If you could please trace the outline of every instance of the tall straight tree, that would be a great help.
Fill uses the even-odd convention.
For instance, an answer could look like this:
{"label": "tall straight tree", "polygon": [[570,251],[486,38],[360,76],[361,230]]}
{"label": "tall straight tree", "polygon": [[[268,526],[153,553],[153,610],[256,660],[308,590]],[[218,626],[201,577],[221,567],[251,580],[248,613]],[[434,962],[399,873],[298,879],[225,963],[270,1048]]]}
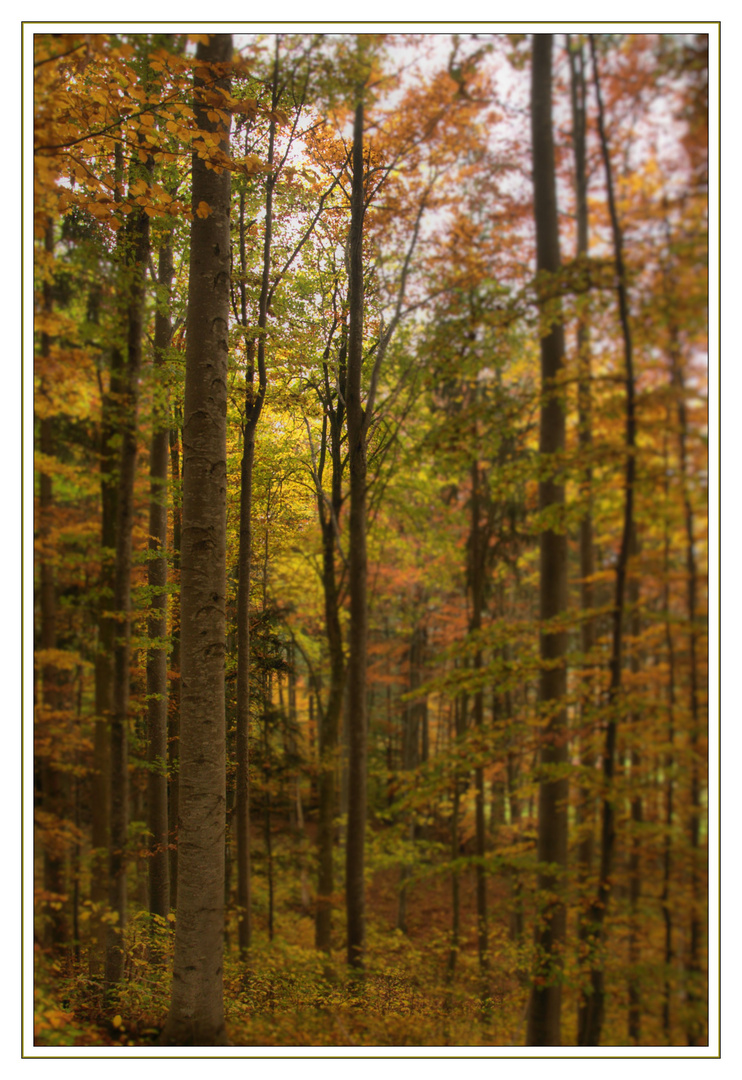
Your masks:
{"label": "tall straight tree", "polygon": [[[566,930],[566,915],[559,876],[567,861],[567,779],[558,772],[567,763],[566,664],[567,634],[551,625],[567,610],[567,532],[553,527],[542,530],[540,542],[540,654],[541,658],[540,699],[545,716],[540,753],[543,774],[539,786],[538,838],[539,888],[544,899],[537,927],[534,976],[528,1013],[527,1045],[561,1045],[561,986],[562,952]],[[537,264],[546,326],[541,329],[541,357],[542,397],[540,424],[540,451],[543,477],[539,484],[539,505],[542,513],[559,514],[565,502],[564,484],[559,477],[559,456],[565,447],[565,416],[560,383],[564,356],[563,326],[545,298],[551,287],[550,278],[559,272],[561,266],[557,211],[551,95],[552,73],[552,35],[533,35],[531,108]]]}
{"label": "tall straight tree", "polygon": [[[148,650],[147,667],[148,721],[148,804],[150,837],[149,883],[150,913],[165,917],[170,909],[167,768],[168,726],[167,655],[167,496],[170,431],[167,388],[159,386],[160,396],[153,409],[153,430],[150,453],[150,497],[148,583],[152,590],[149,635],[156,644]],[[173,273],[172,234],[167,234],[160,247],[158,262],[158,301],[155,319],[154,354],[157,370],[162,374],[172,331],[169,312]]]}
{"label": "tall straight tree", "polygon": [[[266,333],[268,317],[273,217],[274,161],[276,126],[275,112],[281,92],[278,84],[279,40],[277,36],[273,72],[266,184],[263,258],[257,327],[257,348],[254,339],[248,340],[245,388],[245,420],[243,426],[243,450],[240,487],[240,538],[238,562],[237,634],[238,650],[236,738],[236,800],[235,804],[238,882],[237,900],[240,911],[238,937],[241,953],[246,954],[251,944],[249,766],[250,651],[249,608],[252,548],[252,492],[256,434],[267,390],[266,349]],[[240,195],[240,258],[243,271],[240,290],[242,324],[247,326],[247,301],[244,269],[246,262],[244,214],[244,193]],[[257,387],[255,383],[255,354],[257,350]]]}
{"label": "tall straight tree", "polygon": [[359,83],[356,90],[352,154],[351,218],[348,248],[349,272],[349,323],[346,388],[346,403],[349,449],[350,500],[349,543],[350,552],[349,587],[350,609],[348,679],[349,785],[346,858],[347,960],[354,967],[363,967],[365,928],[364,852],[366,817],[366,771],[367,741],[366,706],[367,600],[366,501],[367,497],[367,440],[369,403],[364,411],[361,395],[361,377],[363,358],[364,279],[363,257],[364,189],[364,86]]}
{"label": "tall straight tree", "polygon": [[605,916],[612,889],[615,837],[614,783],[618,718],[622,686],[623,625],[629,560],[633,531],[633,513],[636,466],[635,451],[636,437],[633,350],[623,251],[623,239],[617,211],[610,154],[607,138],[594,34],[589,39],[598,111],[598,125],[604,168],[614,248],[617,300],[624,347],[625,427],[625,452],[623,529],[616,563],[607,719],[602,763],[604,787],[601,821],[601,852],[597,891],[587,914],[590,949],[590,987],[580,1003],[578,1039],[580,1045],[599,1045],[604,1017],[605,995],[605,974],[601,948],[605,931]]}
{"label": "tall straight tree", "polygon": [[[578,414],[578,443],[583,464],[580,479],[585,506],[579,525],[580,592],[582,615],[580,632],[586,684],[581,710],[580,755],[583,774],[589,774],[594,757],[593,736],[595,693],[590,674],[597,633],[597,621],[591,613],[595,604],[595,588],[593,579],[595,570],[593,506],[591,348],[588,316],[584,311],[579,314],[577,326],[578,384],[577,394]],[[576,226],[576,252],[578,260],[587,259],[589,252],[589,236],[587,154],[587,86],[583,43],[579,37],[575,41],[567,34],[567,52],[570,68]],[[580,885],[586,888],[592,862],[594,845],[595,801],[587,786],[581,792],[576,806],[577,858],[577,874]],[[588,922],[580,912],[578,927],[578,953],[583,961],[587,954]]]}
{"label": "tall straight tree", "polygon": [[[230,173],[193,153],[192,166],[192,218],[187,319],[186,372],[183,437],[183,501],[181,567],[181,669],[182,677],[180,747],[178,901],[171,1005],[162,1039],[165,1045],[224,1045],[226,1041],[223,1000],[224,852],[226,822],[224,661],[225,657],[226,541],[226,428],[228,329],[230,294]],[[229,151],[229,121],[210,109],[202,93],[206,86],[230,91],[228,67],[232,54],[232,34],[216,34],[198,44],[194,88],[194,106],[199,130],[217,137],[221,152]]]}
{"label": "tall straight tree", "polygon": [[[109,905],[119,918],[108,926],[105,975],[107,985],[122,980],[124,968],[123,934],[127,915],[127,887],[126,856],[129,820],[128,746],[130,664],[132,541],[134,518],[134,490],[137,456],[137,422],[142,351],[147,258],[149,254],[149,218],[142,208],[130,214],[123,232],[123,262],[122,273],[125,316],[126,357],[119,403],[120,441],[116,506],[116,528],[113,600],[115,617],[118,623],[113,652],[113,707],[110,726],[110,810]],[[129,187],[141,179],[149,180],[152,159],[145,157],[146,164],[132,163]]]}

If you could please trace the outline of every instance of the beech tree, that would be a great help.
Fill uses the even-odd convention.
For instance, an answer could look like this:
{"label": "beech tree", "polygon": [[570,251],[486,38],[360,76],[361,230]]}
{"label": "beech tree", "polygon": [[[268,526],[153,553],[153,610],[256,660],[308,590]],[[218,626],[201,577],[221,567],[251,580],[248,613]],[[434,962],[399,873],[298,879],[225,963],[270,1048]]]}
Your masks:
{"label": "beech tree", "polygon": [[[542,665],[540,691],[544,728],[541,736],[538,828],[539,888],[551,898],[544,901],[537,926],[535,964],[528,1020],[528,1045],[561,1045],[561,973],[566,922],[562,883],[559,878],[567,863],[567,780],[564,768],[567,760],[566,667],[566,633],[558,624],[567,607],[567,536],[558,518],[566,497],[560,475],[559,456],[565,448],[564,390],[560,383],[564,359],[564,337],[559,312],[542,300],[541,358],[542,394],[539,451],[543,461],[544,478],[539,485],[539,510],[549,518],[540,539],[540,646]],[[561,264],[556,199],[551,93],[552,35],[533,36],[531,113],[533,146],[534,212],[536,225],[537,271],[542,296],[546,296]]]}
{"label": "beech tree", "polygon": [[[230,292],[230,172],[195,152],[192,164],[192,208],[183,435],[183,501],[181,563],[181,712],[179,746],[179,820],[178,903],[171,1003],[162,1042],[172,1045],[217,1045],[225,1043],[223,984],[225,789],[225,720],[224,687],[226,561],[226,420],[228,331]],[[199,131],[215,134],[217,147],[227,154],[230,123],[209,106],[206,87],[230,92],[229,66],[233,50],[232,34],[215,34],[199,42],[194,83],[194,107]]]}

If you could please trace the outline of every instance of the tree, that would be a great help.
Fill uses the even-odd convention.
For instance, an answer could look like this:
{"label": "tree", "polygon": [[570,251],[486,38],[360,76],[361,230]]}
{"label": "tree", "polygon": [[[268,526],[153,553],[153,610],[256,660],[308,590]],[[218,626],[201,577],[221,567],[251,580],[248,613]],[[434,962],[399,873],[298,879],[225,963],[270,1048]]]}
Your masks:
{"label": "tree", "polygon": [[[220,1045],[225,1043],[223,988],[225,785],[225,724],[224,677],[226,568],[226,422],[228,331],[230,292],[230,172],[195,152],[192,163],[192,219],[187,323],[186,376],[183,434],[183,500],[181,570],[181,665],[182,683],[180,743],[178,903],[171,1003],[162,1043],[172,1045]],[[206,86],[229,93],[232,34],[216,34],[199,41],[194,86],[194,108],[200,131],[213,134],[220,150],[228,153],[229,116],[213,110],[206,97]]]}
{"label": "tree", "polygon": [[621,700],[623,631],[625,596],[633,531],[633,515],[636,462],[635,450],[636,432],[633,355],[622,233],[617,213],[610,156],[606,133],[594,36],[590,42],[598,112],[598,121],[613,239],[618,307],[624,347],[625,435],[624,506],[621,539],[615,569],[615,594],[612,615],[612,637],[606,730],[602,764],[604,785],[602,805],[600,865],[597,894],[587,913],[589,947],[591,959],[591,986],[582,1003],[578,1037],[580,1045],[598,1045],[604,1017],[605,982],[604,962],[599,955],[607,904],[610,896],[615,842],[615,798],[613,787],[615,767],[617,730]]}
{"label": "tree", "polygon": [[[137,456],[137,428],[140,372],[142,363],[144,306],[147,258],[149,254],[149,216],[139,207],[130,214],[122,232],[121,267],[126,356],[118,404],[118,433],[121,439],[117,480],[113,616],[118,624],[114,639],[112,711],[110,725],[110,805],[109,904],[118,921],[108,928],[106,952],[106,983],[111,984],[121,981],[124,965],[123,935],[127,912],[127,852],[129,817],[128,742],[130,679],[131,594],[133,503]],[[132,162],[129,181],[129,192],[149,176],[151,157],[145,149],[143,162]]]}
{"label": "tree", "polygon": [[[167,750],[168,744],[167,620],[167,500],[170,433],[167,392],[164,386],[153,410],[153,430],[150,453],[150,498],[148,584],[152,590],[149,635],[156,644],[149,652],[147,664],[148,722],[148,762],[150,771],[148,779],[149,822],[151,838],[151,852],[149,872],[150,912],[165,918],[170,910]],[[158,309],[156,313],[154,343],[155,362],[162,373],[172,330],[169,313],[173,271],[172,237],[168,233],[160,247],[158,261]]]}
{"label": "tree", "polygon": [[[567,537],[559,517],[565,501],[564,485],[559,476],[559,458],[565,447],[565,415],[561,379],[564,353],[564,336],[559,314],[543,304],[542,313],[546,324],[541,330],[542,403],[539,447],[544,477],[539,484],[539,509],[546,519],[540,539],[540,579],[541,659],[540,694],[544,727],[541,738],[538,828],[539,889],[550,898],[543,903],[536,934],[536,959],[529,1007],[527,1040],[529,1045],[559,1045],[561,1041],[561,972],[566,923],[561,877],[567,862],[567,780],[564,769],[567,760],[566,665],[567,634],[558,622],[567,609]],[[536,226],[537,272],[543,292],[549,288],[549,277],[558,273],[561,266],[556,197],[551,95],[552,35],[534,35],[532,58],[532,115],[534,210]]]}
{"label": "tree", "polygon": [[[364,171],[364,81],[356,83],[352,154],[351,222],[348,243],[349,282],[349,319],[346,388],[350,486],[349,555],[349,585],[350,613],[348,675],[349,789],[346,859],[347,957],[350,966],[362,967],[365,935],[364,847],[366,822],[366,759],[367,729],[366,710],[367,602],[366,500],[367,468],[367,438],[370,404],[364,409],[361,395],[362,389],[364,294],[363,231],[365,210]],[[359,46],[359,63],[363,57]]]}

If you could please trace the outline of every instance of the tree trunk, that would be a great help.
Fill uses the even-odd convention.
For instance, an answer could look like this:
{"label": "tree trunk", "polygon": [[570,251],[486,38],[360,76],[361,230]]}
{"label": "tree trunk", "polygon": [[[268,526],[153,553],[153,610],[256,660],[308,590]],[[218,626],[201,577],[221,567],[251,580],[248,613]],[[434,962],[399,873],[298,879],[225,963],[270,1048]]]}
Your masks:
{"label": "tree trunk", "polygon": [[[540,762],[547,775],[539,783],[538,835],[539,891],[550,898],[542,903],[536,931],[536,957],[528,1016],[527,1045],[561,1045],[561,978],[566,921],[561,874],[567,862],[567,778],[563,775],[554,778],[554,770],[563,772],[567,761],[566,666],[567,634],[562,630],[544,629],[540,638],[541,671],[540,698],[546,717],[540,750]],[[534,35],[532,70],[532,119],[534,198],[537,250],[537,272],[548,282],[548,276],[558,273],[561,266],[557,212],[551,99],[552,35]],[[539,483],[540,512],[560,511],[564,504],[564,486],[559,474],[559,458],[565,447],[565,416],[560,378],[563,369],[564,341],[562,324],[550,322],[550,327],[541,339],[542,398],[540,432],[540,453],[545,477]],[[545,529],[540,536],[540,617],[543,624],[560,617],[567,610],[567,536],[562,530]]]}
{"label": "tree trunk", "polygon": [[[166,917],[170,909],[168,803],[168,696],[167,673],[167,495],[168,485],[169,429],[167,385],[163,383],[156,387],[157,397],[153,411],[153,431],[150,454],[150,500],[148,582],[152,594],[148,630],[150,641],[158,642],[154,648],[150,645],[147,661],[148,739],[148,807],[150,842],[149,875],[150,914]],[[173,270],[171,237],[160,246],[158,272],[158,305],[155,319],[154,354],[157,370],[163,374],[166,351],[170,344],[171,330],[169,312]]]}
{"label": "tree trunk", "polygon": [[[129,814],[128,754],[131,579],[132,559],[132,533],[134,521],[134,490],[137,456],[137,426],[139,391],[139,375],[141,370],[146,272],[149,249],[149,219],[142,209],[129,215],[124,233],[124,261],[127,339],[127,358],[118,413],[119,423],[118,432],[121,440],[116,507],[116,541],[113,606],[117,621],[114,637],[113,664],[113,709],[110,727],[110,806],[109,907],[118,918],[115,924],[109,924],[106,941],[106,984],[111,985],[121,981],[124,973],[124,934],[127,916],[127,851]],[[134,165],[131,179],[149,176],[149,163],[145,166]]]}
{"label": "tree trunk", "polygon": [[[420,731],[421,712],[419,703],[413,699],[406,707],[402,739],[402,768],[406,775],[407,784],[411,783],[411,772],[418,767],[419,759]],[[409,691],[412,695],[420,684],[421,678],[420,671],[422,660],[423,627],[419,625],[414,629],[409,651]],[[401,867],[398,889],[397,929],[407,935],[407,908],[408,894],[407,883],[412,873],[412,865],[406,860]],[[411,844],[415,838],[415,828],[414,819],[411,815],[407,828],[408,839]]]}
{"label": "tree trunk", "polygon": [[[482,522],[484,495],[482,490],[485,482],[476,460],[471,467],[472,488],[471,495],[471,521],[469,541],[469,587],[471,602],[468,632],[476,638],[481,633],[487,561],[487,533]],[[479,966],[483,989],[488,973],[488,930],[486,876],[484,862],[486,851],[486,834],[484,768],[480,762],[475,769],[475,832],[477,932]],[[474,725],[480,734],[484,725],[484,688],[479,680],[474,694],[473,709]],[[481,646],[477,644],[474,656],[474,670],[481,677],[483,659]]]}
{"label": "tree trunk", "polygon": [[[230,172],[206,169],[206,162],[192,155],[192,219],[187,325],[181,574],[181,624],[182,696],[181,700],[178,901],[171,1003],[162,1041],[166,1045],[225,1045],[223,994],[224,850],[226,824],[224,659],[225,655],[226,540],[226,424],[228,333],[230,294]],[[203,68],[229,64],[232,56],[232,34],[215,34],[197,47],[198,68],[193,82],[198,129],[218,134],[221,151],[229,151],[229,125],[209,118],[199,92],[206,80]],[[230,78],[217,66],[213,69],[216,85],[229,92]],[[206,218],[194,212],[202,201],[212,210]]]}
{"label": "tree trunk", "polygon": [[[664,562],[663,607],[662,613],[665,625],[665,639],[667,654],[668,686],[667,717],[667,750],[662,765],[666,773],[664,817],[665,834],[663,843],[661,903],[664,923],[664,965],[665,969],[662,1016],[663,1030],[666,1041],[670,1043],[671,1023],[671,998],[672,992],[671,971],[674,958],[673,923],[673,912],[671,896],[671,882],[673,865],[672,850],[672,834],[674,818],[675,776],[675,745],[676,673],[675,650],[671,625],[670,582],[670,527],[668,519],[669,509],[669,465],[667,435],[664,443],[665,507],[664,538],[663,550]],[[669,415],[666,429],[670,428]]]}
{"label": "tree trunk", "polygon": [[[632,794],[630,802],[630,815],[632,824],[629,857],[629,865],[628,988],[628,1039],[635,1045],[639,1045],[641,1040],[641,1023],[642,1005],[639,966],[641,956],[640,945],[641,920],[639,913],[641,894],[641,827],[644,817],[644,810],[639,773],[641,762],[641,757],[636,747],[639,736],[640,717],[635,711],[632,715],[632,733],[634,745],[629,755]],[[641,626],[639,608],[640,590],[638,578],[633,574],[628,581],[627,595],[630,612],[630,623],[633,640],[630,662],[631,673],[635,677],[640,671],[638,645]],[[631,554],[639,554],[638,540],[634,531]]]}
{"label": "tree trunk", "polygon": [[349,587],[350,609],[348,677],[348,813],[346,861],[347,957],[350,966],[363,968],[365,929],[364,857],[366,817],[366,670],[367,624],[366,482],[367,468],[367,424],[361,398],[361,377],[363,354],[364,281],[363,274],[364,169],[363,154],[364,124],[363,87],[355,108],[353,135],[351,217],[349,244],[349,325],[346,405],[348,425],[350,484],[349,548],[350,552]]}
{"label": "tree trunk", "polygon": [[683,504],[686,547],[686,598],[688,625],[688,654],[690,701],[690,726],[689,737],[691,761],[690,802],[689,826],[691,850],[689,944],[687,965],[689,1016],[687,1026],[687,1040],[689,1046],[704,1045],[707,1037],[702,1015],[705,1001],[701,954],[703,931],[702,913],[703,907],[700,866],[701,857],[700,826],[703,811],[700,802],[700,770],[699,741],[702,734],[699,703],[696,636],[697,606],[697,572],[694,541],[695,525],[688,481],[687,440],[688,432],[685,398],[685,384],[677,329],[673,323],[670,328],[671,338],[671,376],[677,410],[680,474]]}
{"label": "tree trunk", "polygon": [[[41,647],[45,652],[57,649],[57,602],[55,572],[50,557],[51,531],[54,499],[52,477],[42,469],[39,476],[39,539],[42,545],[42,553],[39,559],[40,567]],[[57,835],[48,838],[44,846],[44,890],[56,898],[49,908],[44,938],[47,944],[57,950],[68,940],[65,906],[65,866],[64,845],[58,830]],[[60,680],[63,673],[47,660],[41,669],[41,701],[40,720],[44,716],[54,724],[54,714],[62,708]],[[42,796],[44,811],[59,822],[62,815],[63,774],[48,760],[42,769]],[[40,421],[40,449],[45,458],[50,459],[54,454],[53,418],[45,415]],[[45,280],[43,288],[43,305],[46,314],[52,311],[52,286]],[[50,256],[54,249],[54,225],[50,222],[45,235],[45,251]],[[41,334],[41,356],[48,359],[52,344],[47,332]],[[47,396],[48,388],[44,379],[40,389],[40,396]]]}
{"label": "tree trunk", "polygon": [[633,355],[623,257],[622,238],[613,191],[612,171],[605,129],[594,36],[590,36],[591,52],[598,109],[598,124],[605,171],[614,246],[619,314],[624,344],[626,409],[625,443],[626,459],[624,486],[625,495],[622,536],[616,566],[616,574],[606,733],[603,754],[603,773],[604,789],[601,826],[601,853],[597,893],[587,914],[590,949],[590,988],[581,1001],[578,1038],[580,1045],[598,1045],[603,1024],[605,992],[604,967],[600,954],[603,939],[605,915],[611,892],[611,879],[615,838],[614,780],[617,730],[621,693],[623,621],[626,583],[633,526],[633,510],[635,463],[635,425]]}
{"label": "tree trunk", "polygon": [[[590,613],[595,603],[595,590],[592,578],[595,572],[593,528],[592,407],[590,334],[586,315],[580,314],[577,327],[578,379],[578,444],[583,464],[580,481],[586,505],[580,521],[579,533],[581,628],[581,646],[586,670],[592,669],[596,637],[596,620]],[[573,139],[575,166],[576,252],[578,260],[587,258],[589,249],[589,226],[587,197],[586,106],[587,89],[583,46],[580,42],[574,45],[567,34],[567,47],[570,69]],[[586,785],[579,793],[576,809],[577,855],[577,876],[581,900],[588,888],[594,848],[595,803],[591,789]],[[583,692],[579,741],[580,763],[585,776],[594,764],[593,731],[595,723],[595,701],[590,676],[586,674]],[[578,956],[582,959],[587,953],[588,924],[581,909],[578,916]]]}
{"label": "tree trunk", "polygon": [[337,581],[335,551],[338,540],[338,525],[342,502],[342,465],[341,439],[344,411],[346,344],[343,340],[338,353],[338,383],[334,403],[329,381],[329,343],[324,366],[326,397],[325,407],[328,423],[323,430],[322,455],[326,450],[326,441],[329,434],[330,461],[332,470],[330,504],[327,508],[322,487],[322,465],[317,466],[317,496],[322,536],[323,567],[322,572],[325,612],[325,623],[330,659],[330,683],[326,708],[320,712],[319,740],[318,815],[318,877],[315,940],[317,948],[329,954],[331,947],[332,913],[332,898],[334,891],[334,871],[333,860],[336,806],[336,767],[345,678],[345,660],[340,619],[340,600]]}
{"label": "tree trunk", "polygon": [[[452,924],[446,976],[447,983],[451,983],[454,977],[460,945],[460,882],[458,869],[454,869],[452,875]],[[451,827],[451,859],[455,864],[461,855],[459,831],[460,796],[461,775],[458,769],[454,767]],[[467,694],[462,694],[455,699],[454,706],[455,740],[455,754],[457,757],[467,724]]]}
{"label": "tree trunk", "polygon": [[122,383],[123,359],[119,350],[114,348],[111,357],[108,392],[103,392],[99,433],[99,450],[101,501],[101,560],[94,695],[95,705],[93,768],[91,787],[91,937],[89,953],[89,971],[91,978],[98,979],[104,971],[107,931],[103,916],[108,903],[108,855],[110,823],[110,726],[113,709],[113,658],[116,624],[112,614],[116,526],[115,439],[117,431],[118,401],[123,392]]}
{"label": "tree trunk", "polygon": [[[246,373],[244,439],[241,475],[239,569],[237,612],[238,666],[237,675],[236,750],[236,784],[235,803],[238,883],[237,898],[239,918],[238,942],[241,954],[246,955],[251,943],[249,772],[250,637],[249,626],[249,608],[252,532],[252,485],[256,433],[265,398],[267,384],[266,361],[266,335],[271,268],[274,176],[273,172],[276,122],[275,117],[270,121],[266,184],[263,260],[257,327],[257,347],[253,338],[248,343],[248,365]],[[278,41],[277,37],[272,86],[272,111],[277,108],[279,95],[278,78]],[[245,266],[244,197],[240,206],[240,256],[243,271]],[[241,283],[242,323],[247,325],[247,310],[244,277]],[[258,384],[254,385],[254,357],[256,347]]]}
{"label": "tree trunk", "polygon": [[[177,909],[178,821],[179,789],[179,756],[181,683],[180,678],[180,588],[173,592],[171,605],[172,641],[170,664],[173,677],[170,691],[168,725],[168,772],[169,782],[168,791],[169,853],[170,909]],[[170,462],[173,492],[173,537],[172,566],[175,573],[180,574],[181,528],[180,443],[180,434],[182,419],[178,406],[173,411],[172,426],[170,432]]]}

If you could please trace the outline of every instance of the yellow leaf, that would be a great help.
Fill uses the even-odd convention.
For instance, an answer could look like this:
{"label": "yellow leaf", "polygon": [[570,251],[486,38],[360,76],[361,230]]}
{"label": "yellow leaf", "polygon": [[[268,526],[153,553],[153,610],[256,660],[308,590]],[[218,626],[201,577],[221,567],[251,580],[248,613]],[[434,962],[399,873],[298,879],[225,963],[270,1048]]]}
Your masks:
{"label": "yellow leaf", "polygon": [[118,1014],[113,1018],[112,1023],[115,1028],[119,1028],[122,1023],[122,1016]]}
{"label": "yellow leaf", "polygon": [[196,210],[197,216],[204,219],[208,217],[211,213],[211,209],[209,205],[204,201],[200,201]]}

